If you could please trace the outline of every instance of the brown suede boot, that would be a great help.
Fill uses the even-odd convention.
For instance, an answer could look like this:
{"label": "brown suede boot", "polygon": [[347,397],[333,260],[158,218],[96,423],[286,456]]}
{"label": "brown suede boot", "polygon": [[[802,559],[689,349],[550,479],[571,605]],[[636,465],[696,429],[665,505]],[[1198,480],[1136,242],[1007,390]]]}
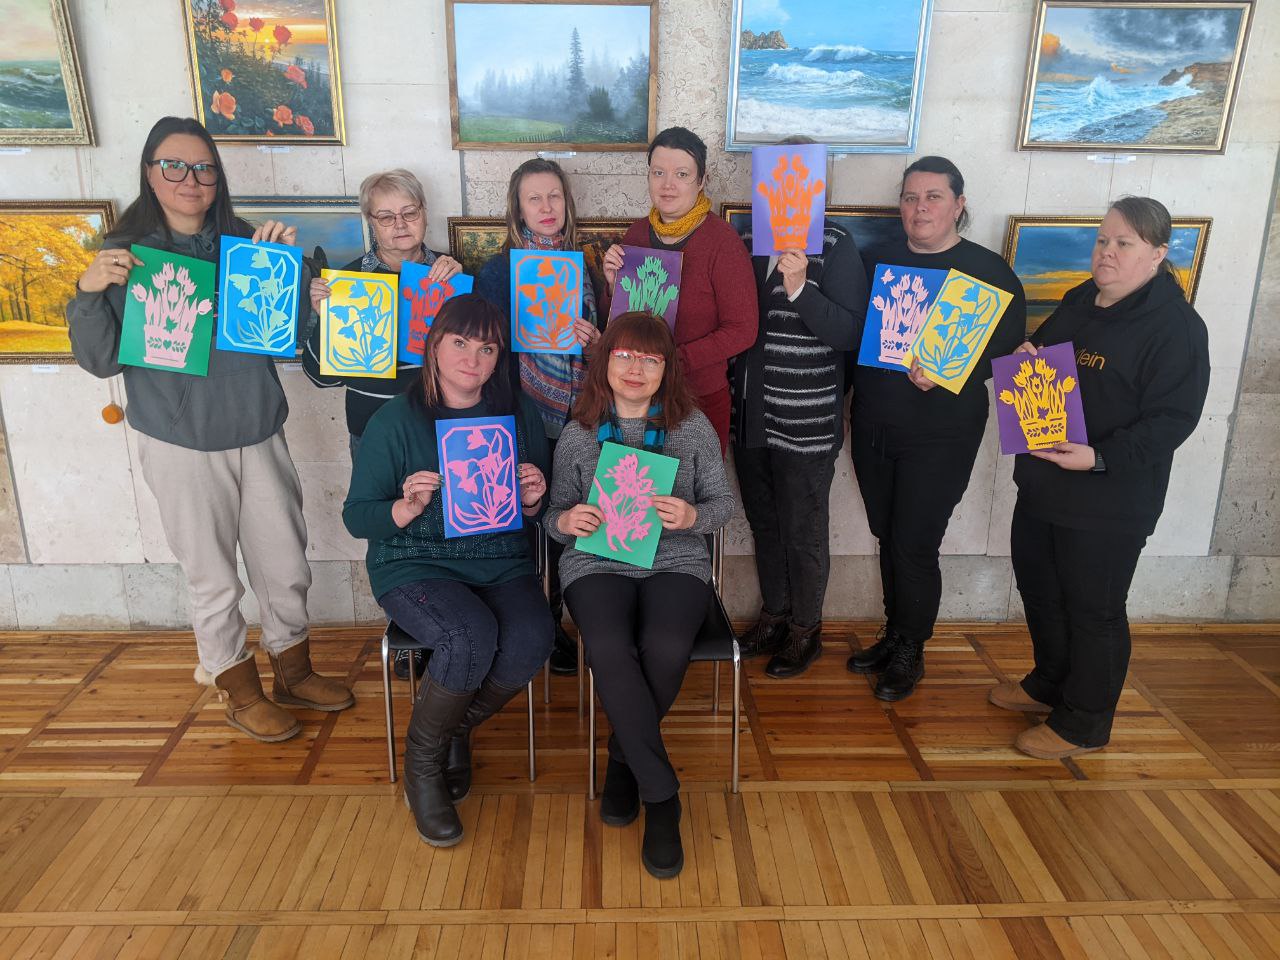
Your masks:
{"label": "brown suede boot", "polygon": [[226,715],[230,725],[256,739],[265,742],[276,742],[289,739],[300,733],[301,727],[295,717],[265,697],[254,659],[250,658],[220,673],[215,679],[215,685],[228,696]]}
{"label": "brown suede boot", "polygon": [[276,702],[327,712],[335,712],[351,707],[355,702],[351,690],[337,681],[320,676],[313,671],[309,651],[309,640],[305,639],[299,643],[287,649],[278,656],[271,655],[270,659],[274,673],[273,696]]}

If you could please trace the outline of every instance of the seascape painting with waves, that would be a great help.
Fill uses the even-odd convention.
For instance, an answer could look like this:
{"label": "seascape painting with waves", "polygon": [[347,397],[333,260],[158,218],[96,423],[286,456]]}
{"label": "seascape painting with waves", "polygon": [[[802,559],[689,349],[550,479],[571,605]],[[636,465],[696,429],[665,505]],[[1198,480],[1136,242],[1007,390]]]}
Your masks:
{"label": "seascape painting with waves", "polygon": [[931,0],[902,0],[860,3],[857,16],[850,16],[845,0],[737,0],[735,8],[735,38],[728,118],[728,150],[775,143],[785,136],[805,134],[836,152],[907,152],[913,149],[917,127]]}
{"label": "seascape painting with waves", "polygon": [[4,6],[3,27],[0,31],[0,144],[91,143],[92,135],[83,101],[82,83],[64,0],[10,0]]}
{"label": "seascape painting with waves", "polygon": [[1111,3],[1104,5],[1046,0],[1041,4],[1024,107],[1020,148],[1091,149],[1139,151],[1220,152],[1225,148],[1226,134],[1253,1],[1201,3]]}

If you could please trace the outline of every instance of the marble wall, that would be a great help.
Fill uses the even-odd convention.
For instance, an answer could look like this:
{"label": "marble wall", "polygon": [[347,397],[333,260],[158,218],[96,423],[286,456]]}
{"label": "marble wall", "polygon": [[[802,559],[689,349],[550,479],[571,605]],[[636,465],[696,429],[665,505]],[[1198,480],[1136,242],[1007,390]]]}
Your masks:
{"label": "marble wall", "polygon": [[[1213,374],[1204,420],[1175,463],[1168,508],[1140,566],[1131,604],[1136,617],[1189,619],[1280,617],[1277,496],[1280,372],[1280,244],[1272,242],[1261,286],[1254,279],[1268,229],[1280,126],[1280,5],[1258,5],[1228,149],[1223,157],[1143,156],[1118,164],[1073,154],[1013,150],[1034,0],[935,0],[918,153],[946,153],[966,172],[975,241],[999,250],[1009,214],[1100,214],[1110,199],[1129,193],[1156,195],[1177,214],[1215,218],[1198,303],[1210,327]],[[119,382],[97,380],[73,367],[0,366],[0,437],[8,469],[0,469],[0,628],[185,626],[185,584],[164,539],[154,502],[136,469],[136,438],[127,424],[106,425],[100,408],[123,397]],[[266,151],[250,145],[222,149],[235,194],[353,194],[364,175],[390,165],[410,166],[428,186],[430,244],[444,247],[446,216],[499,214],[508,174],[528,154],[450,150],[443,0],[386,0],[372,17],[364,5],[338,0],[338,18],[349,145]],[[0,199],[133,198],[137,150],[158,115],[192,111],[180,4],[156,4],[144,26],[121,30],[112,0],[70,0],[100,146],[0,153]],[[295,365],[281,367],[292,410],[286,433],[302,479],[315,580],[310,604],[316,621],[376,620],[358,544],[347,535],[338,516],[349,470],[340,393],[314,389]],[[659,125],[689,125],[710,144],[710,192],[715,202],[749,197],[749,155],[722,150],[732,3],[727,0],[660,0]],[[1008,526],[1013,503],[1010,460],[1000,457],[990,426],[973,478],[944,542],[944,617],[998,619],[1021,615],[1008,558]],[[832,492],[834,565],[826,613],[833,618],[877,616],[878,566],[847,458],[842,458]],[[581,154],[563,159],[582,215],[638,216],[648,208],[643,154]],[[832,203],[892,203],[907,156],[857,155],[833,159],[829,176]],[[739,515],[729,532],[728,597],[735,614],[748,615],[757,603],[748,527]],[[246,617],[257,613],[252,594],[245,594]]]}

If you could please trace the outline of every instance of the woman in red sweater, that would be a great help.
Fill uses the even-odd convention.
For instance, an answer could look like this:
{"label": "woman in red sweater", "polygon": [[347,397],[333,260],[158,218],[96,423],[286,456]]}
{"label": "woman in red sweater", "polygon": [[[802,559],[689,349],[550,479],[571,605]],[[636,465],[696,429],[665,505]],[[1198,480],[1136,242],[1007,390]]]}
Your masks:
{"label": "woman in red sweater", "polygon": [[[727,361],[752,346],[758,333],[758,309],[752,262],[739,236],[726,221],[710,215],[711,205],[705,193],[707,148],[702,139],[684,127],[671,127],[659,133],[648,146],[648,183],[652,207],[648,216],[633,223],[621,242],[626,245],[680,251],[683,255],[679,298],[674,334],[686,382],[719,436],[723,454],[728,445],[730,402]],[[602,261],[609,289],[602,311],[607,315],[616,277],[624,261],[622,246],[613,245]]]}

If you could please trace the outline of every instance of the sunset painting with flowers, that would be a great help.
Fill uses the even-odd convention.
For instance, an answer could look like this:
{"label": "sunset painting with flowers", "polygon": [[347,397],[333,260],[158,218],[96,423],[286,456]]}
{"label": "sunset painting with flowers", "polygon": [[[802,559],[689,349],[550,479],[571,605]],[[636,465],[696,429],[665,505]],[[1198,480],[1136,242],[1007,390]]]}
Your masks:
{"label": "sunset painting with flowers", "polygon": [[189,0],[186,5],[190,51],[197,84],[196,97],[199,117],[217,141],[344,143],[344,135],[332,0]]}

